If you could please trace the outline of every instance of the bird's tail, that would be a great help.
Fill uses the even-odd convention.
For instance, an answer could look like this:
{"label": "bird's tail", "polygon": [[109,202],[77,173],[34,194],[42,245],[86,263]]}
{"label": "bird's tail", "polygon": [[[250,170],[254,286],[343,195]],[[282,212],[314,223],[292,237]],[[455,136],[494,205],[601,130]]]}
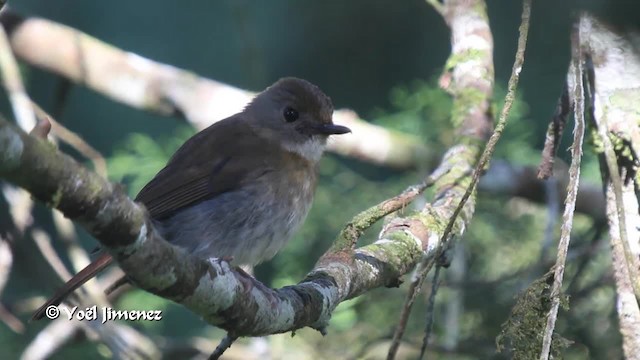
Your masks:
{"label": "bird's tail", "polygon": [[57,306],[70,294],[89,280],[95,276],[113,262],[113,259],[111,255],[105,252],[74,276],[59,289],[46,303],[36,310],[31,319],[32,320],[39,320],[45,315],[46,309],[50,306]]}

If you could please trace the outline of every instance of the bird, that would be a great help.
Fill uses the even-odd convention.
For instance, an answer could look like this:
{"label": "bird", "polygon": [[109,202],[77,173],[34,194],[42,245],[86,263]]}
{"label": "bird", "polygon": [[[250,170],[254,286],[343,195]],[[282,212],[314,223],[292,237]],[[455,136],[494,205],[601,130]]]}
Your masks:
{"label": "bird", "polygon": [[[273,257],[289,241],[306,217],[312,204],[317,182],[317,166],[326,148],[329,136],[350,133],[350,128],[332,123],[333,105],[331,99],[315,85],[303,79],[288,77],[277,81],[256,96],[241,112],[213,124],[191,137],[171,156],[166,165],[139,192],[134,201],[143,205],[160,236],[170,243],[201,259],[216,258],[228,259],[232,266],[256,265]],[[57,306],[72,292],[115,261],[110,254],[104,250],[96,259],[66,283],[43,305],[32,315],[34,320],[42,318],[49,306]]]}

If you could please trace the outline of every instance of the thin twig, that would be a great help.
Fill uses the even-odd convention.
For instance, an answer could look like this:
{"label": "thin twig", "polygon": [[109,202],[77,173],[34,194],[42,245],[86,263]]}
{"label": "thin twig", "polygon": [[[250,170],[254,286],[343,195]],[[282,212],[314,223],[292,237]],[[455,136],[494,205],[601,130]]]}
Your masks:
{"label": "thin twig", "polygon": [[418,272],[412,277],[412,282],[410,283],[407,295],[400,317],[398,324],[394,332],[391,344],[388,351],[386,360],[391,360],[395,359],[395,356],[400,345],[400,342],[404,334],[411,310],[418,293],[419,293],[429,267],[423,267],[415,270]]}
{"label": "thin twig", "polygon": [[208,359],[209,360],[215,360],[219,359],[228,348],[234,343],[237,338],[238,337],[228,334],[227,334],[213,352]]}
{"label": "thin twig", "polygon": [[553,116],[547,130],[544,147],[542,153],[542,159],[538,169],[538,173],[537,175],[539,179],[547,179],[553,175],[553,168],[555,161],[555,157],[559,148],[562,136],[566,123],[568,114],[569,114],[573,105],[568,93],[568,85],[565,83],[562,93],[557,103],[556,111]]}
{"label": "thin twig", "polygon": [[578,189],[579,185],[580,169],[584,136],[585,119],[584,114],[583,59],[580,47],[580,33],[579,26],[572,37],[573,47],[573,62],[570,73],[573,77],[572,81],[573,85],[574,109],[574,139],[571,149],[572,159],[569,171],[570,177],[565,204],[563,219],[556,263],[554,267],[554,279],[550,294],[551,308],[547,318],[547,322],[543,338],[540,360],[548,360],[550,353],[554,330],[560,303],[564,272],[568,251]]}
{"label": "thin twig", "polygon": [[[464,312],[464,303],[466,286],[462,286],[454,287],[448,286],[447,300],[445,306],[443,318],[443,325],[441,326],[444,330],[441,341],[438,341],[439,345],[451,351],[457,351],[460,345],[461,329],[461,325],[463,325],[462,315]],[[451,255],[451,263],[447,271],[447,281],[449,284],[453,282],[462,283],[466,276],[467,269],[465,251],[465,242],[458,242]]]}
{"label": "thin twig", "polygon": [[423,359],[425,354],[432,329],[433,325],[435,310],[435,300],[437,292],[439,288],[439,279],[441,267],[440,265],[437,265],[434,272],[432,283],[431,294],[430,292],[428,303],[426,314],[427,314],[425,325],[425,333],[420,351],[419,360]]}
{"label": "thin twig", "polygon": [[[512,71],[508,84],[508,89],[504,104],[497,124],[484,150],[472,175],[471,182],[449,220],[441,238],[440,244],[445,244],[450,235],[456,220],[463,208],[466,202],[474,191],[480,176],[492,155],[498,141],[507,123],[509,113],[515,99],[515,95],[520,73],[524,62],[524,54],[526,46],[528,33],[531,9],[531,0],[523,0],[523,7],[519,32],[518,46]],[[388,354],[387,359],[393,359],[403,333],[411,308],[416,296],[415,292],[419,290],[424,278],[434,263],[431,259],[429,264],[422,264],[417,267],[422,269],[415,274],[421,278],[411,283],[407,296],[399,324]],[[440,246],[439,253],[436,258],[440,257],[446,246]]]}
{"label": "thin twig", "polygon": [[410,186],[400,194],[392,198],[386,200],[356,215],[343,229],[337,239],[341,239],[334,246],[331,252],[335,252],[348,249],[353,250],[357,244],[358,240],[366,230],[382,218],[396,211],[403,209],[409,204],[427,188],[431,186],[440,178],[448,172],[451,168],[439,167],[420,184]]}

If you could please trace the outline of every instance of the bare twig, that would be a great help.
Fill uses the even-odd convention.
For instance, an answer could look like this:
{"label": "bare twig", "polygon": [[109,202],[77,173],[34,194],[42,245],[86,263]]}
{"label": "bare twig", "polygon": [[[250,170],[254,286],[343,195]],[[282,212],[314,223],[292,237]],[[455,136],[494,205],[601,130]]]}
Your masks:
{"label": "bare twig", "polygon": [[215,360],[219,359],[228,348],[234,343],[237,338],[238,337],[227,334],[213,352],[208,359],[211,360]]}
{"label": "bare twig", "polygon": [[569,96],[566,82],[562,93],[558,101],[555,114],[553,116],[549,125],[546,135],[544,147],[542,153],[542,159],[538,169],[537,177],[540,179],[547,179],[553,175],[553,168],[555,159],[566,123],[568,114],[570,113],[572,106],[572,100]]}
{"label": "bare twig", "polygon": [[556,263],[554,267],[554,279],[550,294],[551,305],[543,338],[540,360],[545,360],[549,358],[555,325],[559,308],[565,267],[569,245],[572,226],[579,183],[581,159],[585,125],[584,111],[583,60],[580,44],[580,28],[578,27],[572,37],[573,58],[568,81],[573,85],[572,92],[575,116],[574,139],[571,149],[572,159],[569,171],[570,175],[570,181],[568,186],[560,238]]}
{"label": "bare twig", "polygon": [[[387,355],[387,360],[394,360],[396,355],[406,328],[413,303],[414,303],[418,293],[419,293],[426,274],[419,273],[413,276],[407,292],[408,294],[403,307],[398,324],[394,332],[390,346]],[[422,267],[421,271],[425,271],[427,269]]]}
{"label": "bare twig", "polygon": [[407,188],[400,194],[392,198],[386,200],[356,215],[343,229],[332,247],[331,252],[336,252],[355,248],[358,240],[366,230],[383,217],[404,208],[409,204],[427,188],[431,186],[439,179],[451,169],[444,167],[439,167],[421,183]]}
{"label": "bare twig", "polygon": [[420,350],[419,360],[423,360],[427,348],[430,336],[432,330],[435,313],[435,300],[437,292],[439,288],[439,279],[441,267],[440,265],[437,265],[434,272],[433,277],[432,283],[431,292],[429,296],[428,304],[426,313],[427,315],[425,323],[425,333]]}

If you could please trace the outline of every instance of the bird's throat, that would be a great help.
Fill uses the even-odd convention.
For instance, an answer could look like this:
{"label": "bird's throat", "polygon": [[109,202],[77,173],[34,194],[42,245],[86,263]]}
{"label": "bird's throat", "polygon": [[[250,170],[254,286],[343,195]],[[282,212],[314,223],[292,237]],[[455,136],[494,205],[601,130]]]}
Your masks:
{"label": "bird's throat", "polygon": [[312,162],[317,163],[320,159],[326,147],[326,140],[321,138],[318,136],[313,136],[301,142],[296,141],[292,142],[283,142],[282,147],[286,150],[295,153]]}

